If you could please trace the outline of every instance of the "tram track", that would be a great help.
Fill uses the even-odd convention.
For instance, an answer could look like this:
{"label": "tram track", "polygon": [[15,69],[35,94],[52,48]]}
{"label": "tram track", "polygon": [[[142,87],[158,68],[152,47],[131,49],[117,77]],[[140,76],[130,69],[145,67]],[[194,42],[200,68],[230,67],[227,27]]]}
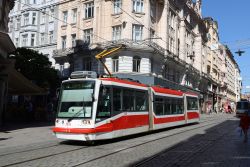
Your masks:
{"label": "tram track", "polygon": [[[90,159],[86,161],[71,165],[74,166],[78,166],[93,162],[94,161],[110,156],[127,150],[138,147],[142,146],[149,143],[155,142],[158,140],[162,140],[162,139],[177,135],[178,135],[185,132],[191,131],[209,126],[216,124],[217,124],[219,119],[212,119],[213,123],[210,118],[205,119],[201,120],[200,124],[204,124],[204,123],[211,122],[211,123],[206,124],[202,126],[200,126],[186,130],[182,130],[178,132],[158,138],[137,144],[129,147],[123,148],[105,155],[98,156],[94,158]],[[2,166],[9,166],[20,165],[30,162],[38,160],[46,159],[46,158],[64,154],[76,151],[79,151],[83,149],[89,148],[91,147],[85,146],[84,147],[80,147],[73,149],[68,150],[52,154],[50,154],[29,159],[13,163],[9,163]],[[30,152],[42,149],[47,149],[47,148],[60,146],[63,144],[57,144],[55,145],[54,145],[42,148],[27,150],[22,151],[18,152],[10,153],[3,155],[5,156],[13,154],[23,153]],[[97,147],[98,149],[98,146]]]}
{"label": "tram track", "polygon": [[[201,126],[187,130],[183,130],[179,132],[169,135],[162,137],[152,140],[145,142],[129,147],[113,152],[105,155],[94,158],[84,162],[72,165],[71,167],[75,167],[83,165],[89,163],[93,162],[93,161],[108,157],[109,156],[125,151],[131,149],[142,146],[146,144],[147,144],[158,141],[158,140],[162,140],[162,139],[170,137],[181,134],[181,133],[185,133],[186,132],[195,130],[206,127],[208,126],[217,124],[219,122],[213,122],[215,123],[206,124],[208,125]],[[146,160],[144,161],[147,162],[151,160],[151,158],[150,158]],[[140,162],[138,166],[142,165],[141,164]],[[202,123],[207,122],[209,121],[205,121]],[[156,154],[158,155],[154,157],[156,157],[160,155]],[[136,164],[135,166],[137,166]]]}

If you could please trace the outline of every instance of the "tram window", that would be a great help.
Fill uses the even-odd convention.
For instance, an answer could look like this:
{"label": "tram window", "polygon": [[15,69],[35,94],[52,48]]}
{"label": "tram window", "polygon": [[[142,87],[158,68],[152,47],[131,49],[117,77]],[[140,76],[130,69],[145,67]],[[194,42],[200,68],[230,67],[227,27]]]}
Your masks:
{"label": "tram window", "polygon": [[136,103],[135,107],[135,111],[146,111],[148,108],[147,109],[148,103],[147,104],[148,97],[146,92],[142,92],[136,91],[135,94],[135,105]]}
{"label": "tram window", "polygon": [[121,103],[122,99],[121,101],[122,95],[122,90],[118,88],[114,88],[113,91],[113,110],[116,111],[122,111],[122,105]]}
{"label": "tram window", "polygon": [[135,107],[134,102],[135,102],[134,97],[134,91],[132,90],[124,89],[123,92],[123,110],[128,111],[134,111],[134,105]]}
{"label": "tram window", "polygon": [[170,98],[166,98],[165,101],[164,106],[165,104],[164,109],[165,116],[166,115],[171,115],[171,99]]}
{"label": "tram window", "polygon": [[155,97],[155,114],[158,115],[164,115],[164,99],[160,97]]}
{"label": "tram window", "polygon": [[103,85],[100,89],[99,96],[97,112],[97,118],[110,117],[111,115],[111,97],[110,88],[106,87],[103,87]]}
{"label": "tram window", "polygon": [[177,100],[173,98],[171,101],[172,103],[171,102],[172,106],[171,104],[172,108],[171,106],[172,110],[172,114],[178,114],[177,111],[177,106],[176,108],[177,104]]}
{"label": "tram window", "polygon": [[184,108],[183,99],[178,99],[177,102],[177,113],[180,114],[184,113]]}
{"label": "tram window", "polygon": [[193,97],[187,97],[187,110],[198,110],[198,99]]}

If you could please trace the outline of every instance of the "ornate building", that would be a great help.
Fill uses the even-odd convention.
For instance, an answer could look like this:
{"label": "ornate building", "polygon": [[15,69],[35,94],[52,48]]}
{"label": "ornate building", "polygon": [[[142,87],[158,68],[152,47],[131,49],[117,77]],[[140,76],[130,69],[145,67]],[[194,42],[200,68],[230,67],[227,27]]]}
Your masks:
{"label": "ornate building", "polygon": [[27,47],[38,51],[42,53],[47,56],[52,63],[52,67],[55,65],[55,61],[52,57],[53,50],[57,49],[56,48],[57,28],[57,17],[58,9],[57,7],[59,0],[16,0],[15,5],[9,16],[10,17],[9,26],[9,34],[16,47]]}

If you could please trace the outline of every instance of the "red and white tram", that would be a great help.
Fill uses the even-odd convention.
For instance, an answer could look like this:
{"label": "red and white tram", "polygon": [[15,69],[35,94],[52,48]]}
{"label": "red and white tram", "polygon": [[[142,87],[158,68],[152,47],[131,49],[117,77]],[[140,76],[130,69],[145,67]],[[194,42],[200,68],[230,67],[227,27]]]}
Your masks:
{"label": "red and white tram", "polygon": [[[53,130],[57,138],[72,140],[78,140],[87,141],[109,139],[150,131],[158,129],[191,123],[198,122],[200,118],[199,114],[198,95],[191,93],[186,93],[176,90],[167,89],[157,86],[150,86],[133,81],[115,78],[78,78],[74,75],[73,79],[63,81],[60,94],[59,103],[56,121]],[[91,76],[91,72],[88,72]]]}

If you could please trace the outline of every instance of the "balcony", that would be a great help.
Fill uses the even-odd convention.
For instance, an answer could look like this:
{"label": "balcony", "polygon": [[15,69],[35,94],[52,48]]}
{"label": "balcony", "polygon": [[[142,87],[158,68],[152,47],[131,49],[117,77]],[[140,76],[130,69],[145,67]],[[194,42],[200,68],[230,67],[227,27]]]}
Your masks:
{"label": "balcony", "polygon": [[65,57],[69,55],[70,54],[74,53],[74,48],[67,48],[63,49],[58,49],[53,51],[53,56],[54,58]]}

